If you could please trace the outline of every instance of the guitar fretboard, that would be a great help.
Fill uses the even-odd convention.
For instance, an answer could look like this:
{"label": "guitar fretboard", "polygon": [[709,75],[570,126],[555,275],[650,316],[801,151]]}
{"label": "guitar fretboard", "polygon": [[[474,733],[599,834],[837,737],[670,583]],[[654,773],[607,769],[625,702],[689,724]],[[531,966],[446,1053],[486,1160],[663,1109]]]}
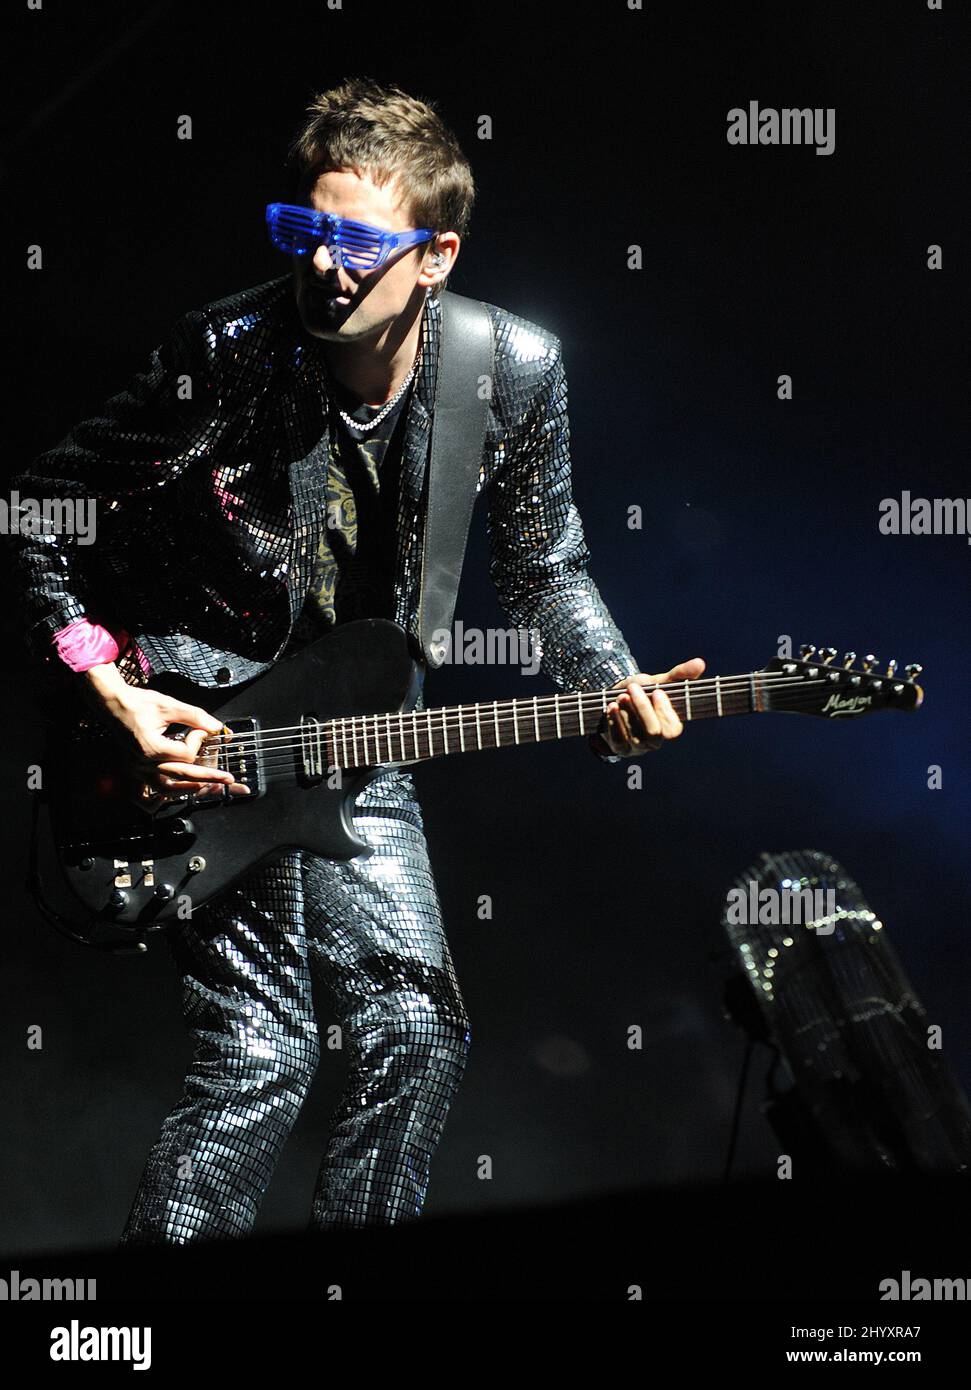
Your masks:
{"label": "guitar fretboard", "polygon": [[[574,692],[393,713],[323,720],[314,730],[318,759],[333,767],[348,769],[394,762],[413,762],[450,754],[588,735],[596,730],[607,706],[621,691],[604,689],[590,692]],[[764,710],[761,685],[765,673],[754,672],[744,675],[664,684],[664,689],[678,715],[685,722]],[[656,686],[643,686],[648,693]]]}

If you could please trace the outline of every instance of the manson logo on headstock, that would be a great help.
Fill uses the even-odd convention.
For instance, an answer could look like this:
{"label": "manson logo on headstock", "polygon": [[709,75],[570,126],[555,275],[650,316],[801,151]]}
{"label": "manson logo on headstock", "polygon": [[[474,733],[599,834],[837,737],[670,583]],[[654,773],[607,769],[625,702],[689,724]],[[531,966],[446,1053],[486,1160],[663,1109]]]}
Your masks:
{"label": "manson logo on headstock", "polygon": [[833,691],[822,708],[821,713],[834,717],[864,713],[870,706],[872,699],[872,695],[861,695],[843,696]]}

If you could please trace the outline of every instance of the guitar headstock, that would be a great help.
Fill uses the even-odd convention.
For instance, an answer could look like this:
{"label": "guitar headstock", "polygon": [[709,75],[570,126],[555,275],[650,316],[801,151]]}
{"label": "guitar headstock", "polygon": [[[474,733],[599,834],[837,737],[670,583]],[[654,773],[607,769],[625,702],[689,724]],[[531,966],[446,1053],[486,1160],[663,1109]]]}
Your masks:
{"label": "guitar headstock", "polygon": [[915,662],[904,667],[905,678],[898,677],[896,660],[890,660],[885,670],[879,668],[873,655],[863,657],[858,668],[854,667],[856,652],[846,652],[840,665],[833,664],[838,653],[833,647],[802,646],[799,659],[776,657],[763,668],[762,694],[765,707],[773,711],[794,712],[828,718],[857,717],[881,709],[915,710],[923,701],[923,690],[915,681],[923,668]]}

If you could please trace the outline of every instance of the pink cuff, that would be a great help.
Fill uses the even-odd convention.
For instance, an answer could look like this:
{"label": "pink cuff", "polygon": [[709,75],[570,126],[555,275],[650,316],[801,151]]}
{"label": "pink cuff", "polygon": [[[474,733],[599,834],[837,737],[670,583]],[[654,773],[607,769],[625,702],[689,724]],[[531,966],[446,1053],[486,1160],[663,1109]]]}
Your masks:
{"label": "pink cuff", "polygon": [[114,635],[105,628],[82,617],[54,633],[53,640],[56,644],[59,657],[75,672],[83,672],[97,664],[114,662],[130,641],[128,633],[121,628]]}

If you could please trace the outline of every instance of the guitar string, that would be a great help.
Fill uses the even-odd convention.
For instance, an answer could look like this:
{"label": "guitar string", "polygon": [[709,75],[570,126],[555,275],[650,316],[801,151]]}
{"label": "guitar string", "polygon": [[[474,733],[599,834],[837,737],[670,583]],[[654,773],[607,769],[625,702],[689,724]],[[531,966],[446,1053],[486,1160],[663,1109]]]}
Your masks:
{"label": "guitar string", "polygon": [[[478,705],[478,718],[474,705],[440,707],[429,710],[397,711],[365,715],[339,716],[319,721],[319,730],[328,737],[332,732],[340,741],[388,739],[387,721],[396,721],[391,738],[413,739],[416,726],[427,734],[430,720],[434,732],[472,732],[481,726],[500,724],[506,728],[524,727],[542,721],[545,725],[558,718],[559,723],[577,718],[576,703],[561,709],[537,708],[534,714],[529,701],[526,709],[512,708],[512,702]],[[298,750],[315,735],[313,726],[296,725],[285,728],[238,735],[234,738],[212,738],[204,747],[232,753],[265,755],[275,749]],[[585,717],[602,714],[603,708],[599,700],[594,703],[585,703],[582,712]],[[723,693],[727,699],[742,693],[741,687]],[[806,686],[805,680],[784,683]],[[734,712],[745,712],[746,706]]]}
{"label": "guitar string", "polygon": [[[775,672],[757,671],[730,676],[698,678],[694,680],[680,681],[641,686],[644,690],[649,692],[657,689],[674,690],[688,685],[692,691],[709,689],[714,692],[716,687],[727,688],[742,684],[749,684],[753,677],[759,677],[765,682],[780,683],[810,683],[818,678],[810,678],[804,675]],[[574,699],[579,695],[586,699],[601,699],[604,695],[614,698],[625,693],[625,687],[615,689],[605,688],[588,691],[573,691],[555,692],[536,697],[510,697],[496,702],[490,701],[477,702],[482,706],[495,703],[508,704],[517,699],[530,702],[535,698],[539,704]],[[293,725],[267,730],[267,732],[280,732],[301,726]],[[466,707],[471,709],[475,702],[469,702]],[[454,705],[440,708],[456,708]],[[347,717],[371,717],[370,715]]]}
{"label": "guitar string", "polygon": [[[290,779],[299,774],[293,765],[293,760],[290,754],[300,752],[300,743],[293,743],[289,751],[281,749],[262,761],[261,769],[264,783],[280,780],[284,777]],[[429,760],[433,757],[445,755],[445,750],[423,752],[420,747],[417,754],[408,752],[403,756],[373,758],[367,761],[327,764],[328,773],[336,767],[349,771],[371,767],[391,766]],[[485,751],[498,747],[516,745],[487,743],[482,745],[476,742],[469,745],[463,751]],[[815,703],[815,699],[811,697],[789,708],[796,709],[802,707],[809,708]],[[556,741],[553,735],[548,739],[524,739],[523,744],[534,744],[541,742]],[[741,708],[735,711],[729,711],[724,717],[751,712]],[[581,736],[577,730],[563,734],[564,738]],[[325,741],[336,751],[340,740]],[[419,735],[424,734],[424,743],[428,742],[426,730],[419,730]],[[387,743],[387,735],[383,734],[379,742]],[[449,752],[458,752],[459,748],[451,748]],[[380,747],[374,751],[380,753]],[[313,775],[324,776],[320,773]]]}
{"label": "guitar string", "polygon": [[[332,773],[335,768],[345,772],[363,771],[368,768],[391,767],[429,761],[434,757],[444,756],[444,749],[434,753],[420,751],[418,755],[411,754],[405,758],[382,759],[365,762],[344,764],[334,763],[321,764],[323,771],[314,775],[323,778]],[[293,764],[293,759],[287,755],[281,762],[278,756],[264,761],[262,769],[262,785],[287,781],[292,785],[295,777],[301,775]],[[219,805],[224,805],[244,798],[234,796],[224,797],[218,794],[218,803],[216,796],[198,800],[210,800]],[[466,746],[465,752],[494,750],[498,745],[492,744]],[[581,736],[577,733],[565,734],[564,738]],[[529,745],[536,746],[537,740],[525,740]],[[805,703],[807,708],[812,704],[811,700]],[[744,714],[746,710],[738,710],[737,714]],[[538,742],[550,742],[556,740],[550,739]],[[190,792],[187,799],[193,800]],[[457,747],[450,752],[458,752]],[[733,717],[729,714],[722,717]]]}
{"label": "guitar string", "polygon": [[[450,711],[447,718],[441,719],[441,710],[405,712],[398,711],[375,715],[340,717],[319,722],[321,735],[337,744],[353,745],[355,741],[382,744],[414,740],[416,732],[427,741],[431,716],[432,734],[471,733],[498,723],[503,730],[527,729],[541,719],[548,726],[551,712],[537,713],[535,718],[529,713],[510,708],[485,711],[481,709],[477,721],[471,706],[465,706],[461,714],[456,707],[441,707]],[[264,735],[241,735],[234,739],[221,739],[217,752],[258,753],[265,758],[273,756],[274,752],[299,752],[314,735],[308,726],[293,726],[298,735],[292,738],[285,729],[279,732],[288,736],[268,738]],[[559,723],[577,718],[576,708],[568,708],[559,712]],[[727,712],[732,715],[748,712],[785,712],[781,711],[751,711],[747,705]],[[811,691],[800,707],[809,708],[818,698]],[[601,710],[598,704],[582,711],[586,716]],[[789,686],[822,683],[792,681]],[[389,732],[387,724],[395,720],[395,727]],[[547,741],[526,738],[526,742]],[[211,748],[216,744],[214,739],[207,746]]]}
{"label": "guitar string", "polygon": [[[322,726],[344,720],[362,724],[376,719],[438,718],[444,713],[456,724],[467,719],[474,723],[476,709],[480,718],[493,719],[493,709],[498,710],[501,718],[514,718],[513,705],[526,706],[531,713],[520,716],[527,719],[535,708],[536,716],[572,714],[573,710],[569,704],[564,708],[564,701],[576,703],[578,695],[584,706],[584,713],[604,706],[625,692],[621,689],[616,691],[567,692],[537,697],[519,697],[498,701],[471,702],[456,706],[434,707],[430,710],[393,711],[330,717],[319,722]],[[686,703],[726,694],[731,695],[751,686],[753,675],[761,677],[760,684],[776,689],[786,686],[812,686],[830,684],[825,677],[812,678],[796,675],[757,672],[743,675],[691,682],[681,682],[641,687],[648,693],[661,689]],[[205,747],[230,748],[267,747],[275,743],[271,735],[301,734],[307,731],[308,725],[294,724],[234,735],[214,735],[206,741]]]}

